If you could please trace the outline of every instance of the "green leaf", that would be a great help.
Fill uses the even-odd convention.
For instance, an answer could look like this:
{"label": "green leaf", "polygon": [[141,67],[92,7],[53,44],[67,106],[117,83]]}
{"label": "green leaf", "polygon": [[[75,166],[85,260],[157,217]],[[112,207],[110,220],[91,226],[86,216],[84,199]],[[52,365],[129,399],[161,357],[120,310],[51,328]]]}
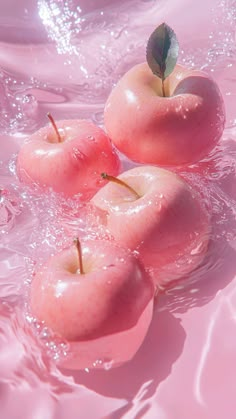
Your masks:
{"label": "green leaf", "polygon": [[153,73],[159,77],[164,81],[173,71],[177,61],[178,57],[179,46],[177,38],[174,32],[166,23],[162,23],[161,25],[157,27],[151,35],[149,39],[147,44],[146,55],[147,62],[149,66]]}

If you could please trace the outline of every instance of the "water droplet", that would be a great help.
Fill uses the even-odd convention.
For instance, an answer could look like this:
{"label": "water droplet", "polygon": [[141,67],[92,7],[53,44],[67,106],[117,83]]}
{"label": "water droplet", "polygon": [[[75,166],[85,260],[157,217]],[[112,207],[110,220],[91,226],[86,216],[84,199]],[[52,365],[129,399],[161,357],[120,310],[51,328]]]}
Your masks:
{"label": "water droplet", "polygon": [[106,371],[110,370],[113,366],[114,365],[114,361],[112,360],[107,360],[109,361],[104,361],[103,366]]}
{"label": "water droplet", "polygon": [[90,135],[86,137],[88,138],[87,139],[92,142],[96,141],[95,140],[95,137]]}
{"label": "water droplet", "polygon": [[48,339],[51,335],[48,328],[45,327],[40,331],[39,336],[41,339]]}
{"label": "water droplet", "polygon": [[96,360],[94,363],[93,361],[93,366],[94,368],[98,368],[102,366],[103,362],[101,359]]}
{"label": "water droplet", "polygon": [[106,158],[108,158],[109,157],[107,153],[103,151],[102,152],[101,154]]}
{"label": "water droplet", "polygon": [[85,156],[83,152],[82,152],[78,149],[74,147],[73,150],[73,155],[76,160],[84,160],[85,158]]}

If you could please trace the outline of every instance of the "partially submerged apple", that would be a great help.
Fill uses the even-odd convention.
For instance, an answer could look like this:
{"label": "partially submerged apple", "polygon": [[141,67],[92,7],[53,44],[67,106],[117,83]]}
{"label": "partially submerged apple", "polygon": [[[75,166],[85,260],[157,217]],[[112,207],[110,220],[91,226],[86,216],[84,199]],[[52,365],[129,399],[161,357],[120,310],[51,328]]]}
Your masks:
{"label": "partially submerged apple", "polygon": [[147,48],[147,63],[138,64],[129,70],[119,81],[109,96],[105,106],[104,117],[105,126],[110,137],[118,149],[134,162],[162,165],[181,165],[196,162],[206,155],[216,144],[221,136],[224,128],[225,116],[224,104],[219,88],[213,79],[206,72],[186,68],[179,65],[175,66],[178,54],[178,44],[174,33],[166,24],[162,24],[154,31],[149,40]]}
{"label": "partially submerged apple", "polygon": [[97,192],[91,201],[98,209],[100,223],[104,225],[116,241],[132,250],[137,250],[144,265],[152,274],[155,286],[160,288],[190,272],[200,264],[205,256],[208,246],[210,227],[210,218],[197,192],[181,178],[172,172],[152,166],[142,166],[128,170],[115,179],[105,174],[102,176],[111,181]]}
{"label": "partially submerged apple", "polygon": [[[79,368],[91,367],[97,359],[111,359],[114,364],[127,361],[136,353],[147,332],[152,316],[154,288],[148,275],[138,260],[128,250],[108,241],[87,240],[83,242],[81,248],[77,240],[76,246],[71,246],[52,257],[36,274],[33,280],[31,290],[31,305],[33,314],[40,320],[44,321],[45,325],[64,338],[71,342],[73,348],[77,348],[76,353],[69,352],[69,357],[63,360],[63,365],[68,367]],[[119,335],[119,344],[117,347],[117,339],[115,335]]]}
{"label": "partially submerged apple", "polygon": [[112,147],[110,140],[101,128],[97,127],[91,122],[84,120],[63,120],[55,122],[49,113],[49,115],[52,125],[46,126],[33,134],[28,141],[22,147],[19,152],[17,160],[17,172],[21,181],[27,184],[36,184],[44,188],[52,188],[54,191],[63,193],[66,196],[71,196],[75,194],[80,194],[83,200],[89,199],[102,185],[104,182],[99,181],[99,173],[104,170],[104,166],[115,175],[118,174],[120,165],[119,159],[115,151]]}

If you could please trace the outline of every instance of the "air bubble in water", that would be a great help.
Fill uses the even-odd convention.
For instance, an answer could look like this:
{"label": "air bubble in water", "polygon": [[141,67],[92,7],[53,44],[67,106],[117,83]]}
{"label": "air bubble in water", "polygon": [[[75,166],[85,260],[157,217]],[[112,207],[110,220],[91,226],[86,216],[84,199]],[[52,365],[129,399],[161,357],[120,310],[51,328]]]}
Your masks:
{"label": "air bubble in water", "polygon": [[103,124],[103,112],[101,111],[94,113],[92,117],[93,121],[96,123],[100,125]]}
{"label": "air bubble in water", "polygon": [[114,365],[114,361],[112,360],[107,360],[109,361],[104,361],[103,366],[106,371],[110,370],[113,366]]}
{"label": "air bubble in water", "polygon": [[25,94],[21,96],[17,95],[17,100],[19,100],[21,105],[22,111],[25,116],[30,118],[34,117],[36,118],[38,110],[38,103],[36,98],[31,94]]}
{"label": "air bubble in water", "polygon": [[40,332],[39,337],[42,339],[48,339],[51,335],[51,334],[48,328],[44,327]]}

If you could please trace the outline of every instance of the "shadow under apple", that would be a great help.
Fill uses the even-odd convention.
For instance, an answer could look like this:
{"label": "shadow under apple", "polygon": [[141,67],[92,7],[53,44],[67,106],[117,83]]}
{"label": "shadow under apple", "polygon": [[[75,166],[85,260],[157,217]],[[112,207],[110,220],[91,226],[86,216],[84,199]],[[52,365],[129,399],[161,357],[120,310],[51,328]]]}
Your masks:
{"label": "shadow under apple", "polygon": [[[63,374],[72,376],[76,384],[80,384],[100,394],[110,397],[126,399],[128,403],[113,414],[112,419],[117,418],[131,407],[133,399],[143,385],[147,383],[144,399],[150,398],[155,392],[159,385],[171,372],[172,366],[182,353],[186,334],[179,319],[175,318],[174,313],[183,313],[195,306],[203,306],[213,299],[218,291],[223,289],[232,281],[236,274],[236,267],[235,262],[236,252],[230,243],[229,234],[236,233],[236,223],[235,216],[232,210],[232,206],[227,204],[227,195],[231,200],[236,198],[232,192],[236,178],[235,171],[229,170],[215,179],[209,175],[213,171],[209,170],[208,174],[209,187],[216,187],[223,193],[219,196],[216,188],[216,192],[219,207],[214,209],[212,222],[213,226],[213,235],[206,258],[196,271],[179,282],[177,287],[168,290],[160,296],[157,302],[154,317],[148,333],[141,347],[133,359],[125,365],[107,371],[99,370],[92,370],[88,373],[84,371],[73,372],[64,370]],[[234,141],[225,141],[224,148],[230,156],[234,155],[236,145]]]}
{"label": "shadow under apple", "polygon": [[209,244],[209,248],[205,258],[200,266],[194,272],[178,281],[175,286],[171,288],[161,295],[159,303],[162,305],[164,310],[169,310],[174,313],[183,313],[195,306],[201,306],[207,303],[213,299],[218,291],[224,289],[234,278],[236,274],[236,267],[235,263],[236,253],[235,247],[231,242],[235,241],[236,233],[235,201],[236,199],[236,141],[232,140],[224,140],[221,146],[223,150],[223,155],[216,153],[214,159],[209,160],[209,162],[200,162],[195,168],[202,176],[207,183],[207,187],[212,206],[212,236]]}
{"label": "shadow under apple", "polygon": [[156,308],[152,322],[143,344],[131,361],[117,368],[114,368],[107,371],[101,370],[92,370],[88,373],[84,371],[74,371],[64,370],[63,374],[72,376],[77,384],[83,385],[99,394],[111,397],[125,399],[131,402],[143,384],[148,383],[144,399],[150,398],[155,392],[159,384],[171,373],[172,367],[181,354],[184,346],[186,335],[180,321],[167,311],[163,312],[159,312],[157,306]]}

